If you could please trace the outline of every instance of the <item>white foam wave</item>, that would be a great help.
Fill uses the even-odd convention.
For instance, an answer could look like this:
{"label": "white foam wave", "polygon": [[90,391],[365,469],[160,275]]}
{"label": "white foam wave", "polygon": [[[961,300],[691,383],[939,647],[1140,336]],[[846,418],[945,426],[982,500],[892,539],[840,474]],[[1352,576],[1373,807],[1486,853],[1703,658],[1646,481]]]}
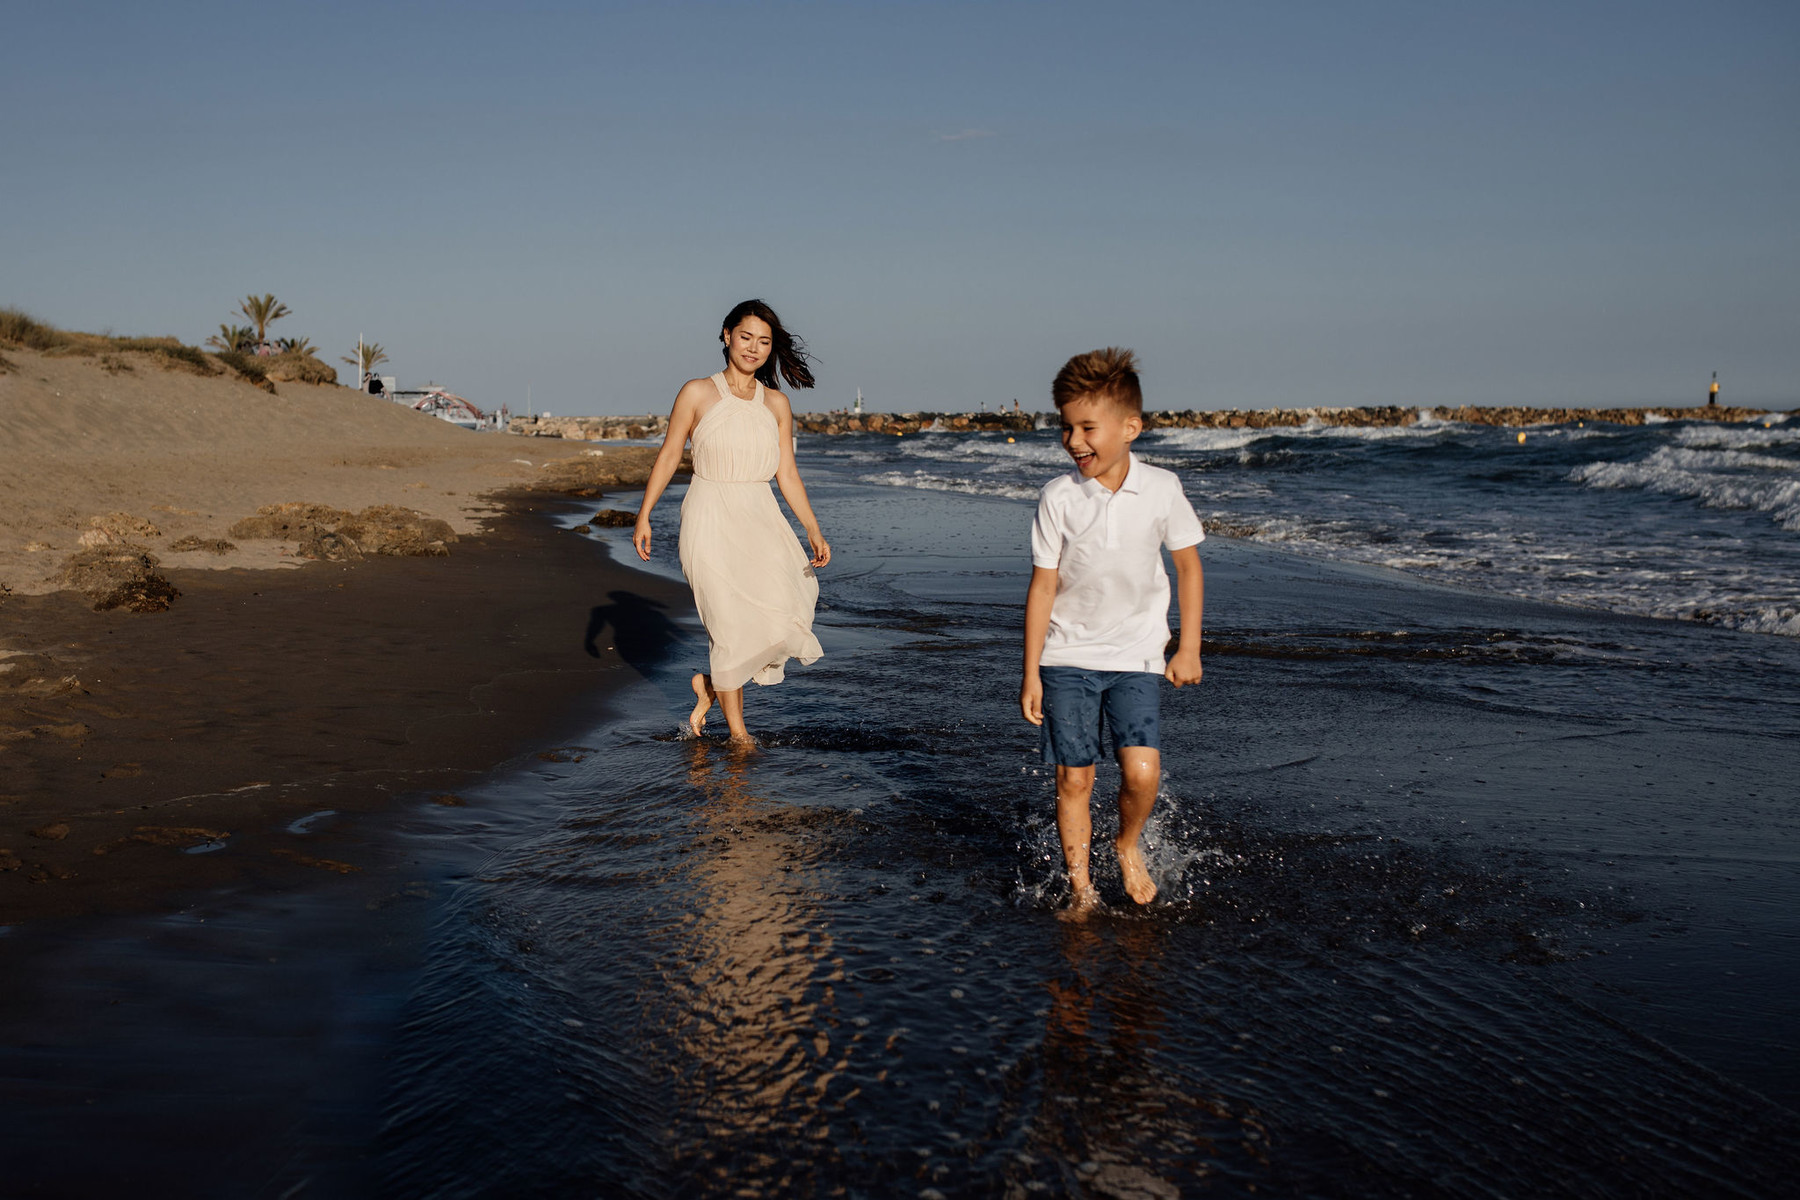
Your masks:
{"label": "white foam wave", "polygon": [[931,474],[921,469],[916,469],[911,472],[895,471],[882,472],[861,476],[863,482],[884,486],[955,492],[973,495],[992,496],[1019,499],[1036,499],[1039,488],[1014,482],[953,477]]}
{"label": "white foam wave", "polygon": [[1165,448],[1206,451],[1218,451],[1238,449],[1272,434],[1269,430],[1241,428],[1169,428],[1155,430],[1145,434],[1139,445],[1151,451]]}
{"label": "white foam wave", "polygon": [[1675,439],[1678,444],[1691,447],[1716,447],[1733,448],[1778,446],[1800,444],[1800,427],[1784,426],[1728,426],[1707,425],[1684,427],[1676,432]]}
{"label": "white foam wave", "polygon": [[1741,613],[1725,614],[1717,618],[1718,623],[1728,628],[1749,632],[1792,637],[1800,637],[1800,609],[1793,606],[1763,606]]}
{"label": "white foam wave", "polygon": [[[1593,462],[1570,472],[1569,480],[1591,487],[1611,489],[1639,489],[1697,500],[1707,507],[1764,511],[1784,529],[1800,531],[1800,478],[1792,477],[1800,464],[1788,460],[1736,451],[1696,450],[1666,447],[1639,461],[1622,463]],[[1737,469],[1779,470],[1787,477],[1772,477],[1766,474],[1723,474],[1719,471]]]}
{"label": "white foam wave", "polygon": [[1059,443],[1038,439],[1011,443],[995,438],[964,436],[896,441],[888,452],[898,452],[906,456],[942,462],[1013,464],[1039,464],[1068,465],[1068,456]]}

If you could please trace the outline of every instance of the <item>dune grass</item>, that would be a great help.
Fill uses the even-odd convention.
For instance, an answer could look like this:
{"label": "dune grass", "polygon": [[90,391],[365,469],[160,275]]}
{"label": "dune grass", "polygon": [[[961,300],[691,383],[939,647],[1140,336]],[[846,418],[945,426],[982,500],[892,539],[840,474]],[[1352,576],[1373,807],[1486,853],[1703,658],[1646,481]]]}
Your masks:
{"label": "dune grass", "polygon": [[[166,369],[182,369],[210,377],[226,368],[245,381],[272,391],[268,375],[277,364],[272,360],[233,351],[210,353],[171,337],[123,337],[63,330],[40,321],[17,307],[0,307],[0,346],[14,346],[46,354],[99,357],[110,373],[131,369],[118,356],[121,352],[148,355]],[[312,382],[335,382],[335,371],[308,355],[290,354],[276,357],[286,368],[277,372]],[[17,370],[17,366],[0,356],[0,370]]]}
{"label": "dune grass", "polygon": [[215,351],[211,356],[227,366],[241,376],[258,383],[266,381],[267,373],[256,357],[237,351]]}
{"label": "dune grass", "polygon": [[183,344],[175,337],[122,337],[62,330],[34,318],[18,308],[0,308],[0,342],[53,355],[103,356],[120,352],[138,352],[162,359],[166,366],[182,365],[208,375],[218,372],[203,350]]}

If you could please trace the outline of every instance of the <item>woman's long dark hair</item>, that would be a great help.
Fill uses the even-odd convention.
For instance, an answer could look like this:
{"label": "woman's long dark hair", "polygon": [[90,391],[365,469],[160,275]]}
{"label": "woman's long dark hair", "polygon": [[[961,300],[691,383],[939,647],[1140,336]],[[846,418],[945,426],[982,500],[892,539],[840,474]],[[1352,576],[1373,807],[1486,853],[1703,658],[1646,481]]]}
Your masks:
{"label": "woman's long dark hair", "polygon": [[755,316],[769,325],[772,335],[772,352],[755,376],[765,387],[777,387],[777,370],[792,388],[810,388],[814,386],[814,377],[808,365],[813,360],[802,340],[784,329],[778,316],[768,304],[758,298],[739,302],[725,317],[721,330],[722,352],[728,365],[730,361],[729,343],[731,332],[748,316]]}

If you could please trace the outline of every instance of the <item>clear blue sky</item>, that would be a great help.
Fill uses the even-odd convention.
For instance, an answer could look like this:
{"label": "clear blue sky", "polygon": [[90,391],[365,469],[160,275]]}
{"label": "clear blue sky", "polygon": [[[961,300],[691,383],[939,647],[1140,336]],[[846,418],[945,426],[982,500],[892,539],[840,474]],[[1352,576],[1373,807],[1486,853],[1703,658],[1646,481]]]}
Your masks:
{"label": "clear blue sky", "polygon": [[1137,347],[1154,407],[1401,403],[1653,403],[1698,399],[1715,368],[1731,401],[1800,404],[1800,5],[1719,3],[761,4],[93,4],[8,5],[0,58],[0,300],[64,327],[204,339],[248,292],[274,291],[295,313],[276,332],[309,335],[336,359],[363,333],[386,346],[403,386],[434,379],[482,404],[576,413],[665,411],[682,379],[717,369],[716,322],[737,299],[766,297],[818,353],[820,388],[794,397],[800,409],[846,405],[859,386],[875,409],[1047,407],[1048,381],[1067,355],[1108,343]]}

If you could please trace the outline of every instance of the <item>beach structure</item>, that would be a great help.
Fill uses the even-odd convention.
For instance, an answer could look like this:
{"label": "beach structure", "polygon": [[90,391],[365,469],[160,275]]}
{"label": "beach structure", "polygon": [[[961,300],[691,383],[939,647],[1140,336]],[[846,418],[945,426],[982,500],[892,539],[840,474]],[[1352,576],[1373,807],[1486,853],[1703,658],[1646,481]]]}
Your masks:
{"label": "beach structure", "polygon": [[468,400],[430,382],[421,389],[397,389],[390,382],[385,392],[393,401],[437,417],[459,427],[480,431],[492,431],[506,429],[512,418],[509,409],[504,405],[492,412],[485,412]]}

